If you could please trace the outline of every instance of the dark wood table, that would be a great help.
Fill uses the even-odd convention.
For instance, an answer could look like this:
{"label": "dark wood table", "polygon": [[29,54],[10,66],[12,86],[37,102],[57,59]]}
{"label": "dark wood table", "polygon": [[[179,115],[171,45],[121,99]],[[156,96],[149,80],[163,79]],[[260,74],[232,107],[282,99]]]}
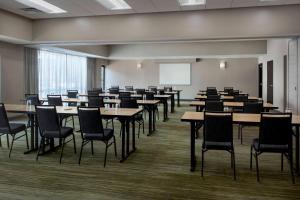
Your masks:
{"label": "dark wood table", "polygon": [[[133,120],[135,116],[144,110],[139,108],[138,109],[128,108],[101,108],[101,113],[103,117],[115,118],[119,119],[122,125],[122,143],[121,162],[125,161],[129,156],[132,153],[136,150],[135,141],[135,124],[134,120]],[[27,114],[31,121],[31,133],[30,150],[24,153],[29,153],[38,149],[39,137],[39,133],[36,121],[36,114],[34,106],[21,105],[15,104],[5,104],[6,111],[12,113],[20,113]],[[57,106],[57,114],[62,115],[66,114],[69,115],[77,115],[77,107],[73,107]],[[130,137],[130,124],[132,124],[132,150],[130,150],[130,141],[129,143]]]}
{"label": "dark wood table", "polygon": [[[185,112],[181,118],[181,121],[190,123],[190,132],[191,142],[190,149],[191,147],[190,156],[190,171],[194,171],[196,166],[195,145],[195,126],[197,122],[203,122],[204,120],[204,113],[202,112]],[[238,124],[245,124],[243,123],[254,124],[259,125],[260,121],[260,114],[238,113],[233,113],[233,123]],[[295,167],[296,173],[300,174],[299,173],[299,136],[300,116],[298,115],[293,115],[292,118],[292,124],[296,129],[296,133],[294,134],[295,138],[296,147],[295,152],[296,150],[296,165]]]}

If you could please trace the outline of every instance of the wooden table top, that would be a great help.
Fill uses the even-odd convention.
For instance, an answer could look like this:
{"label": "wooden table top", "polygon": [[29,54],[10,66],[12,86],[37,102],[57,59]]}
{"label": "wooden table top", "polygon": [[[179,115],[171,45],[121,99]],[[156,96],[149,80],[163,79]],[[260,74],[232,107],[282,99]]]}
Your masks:
{"label": "wooden table top", "polygon": [[[233,122],[236,123],[259,123],[260,121],[260,114],[241,113],[233,113]],[[204,112],[185,112],[181,118],[181,121],[191,122],[194,121],[203,121],[204,119]],[[298,115],[292,115],[292,124],[295,125],[300,125],[300,116]]]}
{"label": "wooden table top", "polygon": [[[223,105],[227,107],[243,107],[244,105],[244,103],[242,102],[225,102],[227,101],[223,102]],[[205,106],[205,101],[192,101],[190,104],[190,106]],[[272,105],[274,104],[268,103],[264,103],[264,108],[272,109],[276,109],[279,107]]]}
{"label": "wooden table top", "polygon": [[[221,99],[228,100],[233,100],[234,98],[234,96],[227,96],[221,95]],[[195,99],[205,99],[208,97],[205,95],[196,95]],[[256,97],[252,96],[248,96],[248,99],[251,100],[260,100],[261,98]]]}
{"label": "wooden table top", "polygon": [[[105,116],[127,117],[130,117],[135,115],[143,111],[143,109],[141,108],[100,108],[101,114]],[[22,105],[16,104],[5,104],[5,107],[7,112],[16,113],[35,113],[35,107],[33,106]],[[58,115],[59,114],[64,114],[77,115],[77,107],[59,106],[56,107]]]}

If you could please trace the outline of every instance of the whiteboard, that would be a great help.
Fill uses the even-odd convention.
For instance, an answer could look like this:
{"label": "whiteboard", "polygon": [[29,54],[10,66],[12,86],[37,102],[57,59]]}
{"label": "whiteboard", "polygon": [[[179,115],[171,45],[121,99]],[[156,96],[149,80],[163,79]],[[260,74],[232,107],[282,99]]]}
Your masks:
{"label": "whiteboard", "polygon": [[163,63],[159,64],[159,84],[162,85],[190,85],[191,83],[191,68],[190,63]]}

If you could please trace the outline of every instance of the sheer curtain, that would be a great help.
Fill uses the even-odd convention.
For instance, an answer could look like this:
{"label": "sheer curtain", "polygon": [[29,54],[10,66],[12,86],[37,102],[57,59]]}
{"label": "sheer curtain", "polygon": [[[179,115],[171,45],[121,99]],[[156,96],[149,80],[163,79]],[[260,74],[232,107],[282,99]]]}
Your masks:
{"label": "sheer curtain", "polygon": [[45,51],[39,51],[38,58],[39,85],[39,96],[45,97],[49,94],[66,94],[66,90],[71,89],[75,89],[79,91],[79,93],[83,93],[86,91],[87,83],[87,61],[86,57],[82,57],[53,52]]}

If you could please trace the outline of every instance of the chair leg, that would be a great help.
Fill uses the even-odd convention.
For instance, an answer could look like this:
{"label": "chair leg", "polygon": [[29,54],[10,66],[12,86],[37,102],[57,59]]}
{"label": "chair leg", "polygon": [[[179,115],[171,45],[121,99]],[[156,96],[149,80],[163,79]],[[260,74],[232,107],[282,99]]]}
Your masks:
{"label": "chair leg", "polygon": [[233,164],[234,178],[235,181],[236,179],[236,172],[235,159],[235,154],[234,149],[232,152]]}
{"label": "chair leg", "polygon": [[117,157],[117,149],[115,136],[113,136],[114,141],[114,145],[115,157]]}
{"label": "chair leg", "polygon": [[60,158],[60,164],[61,164],[63,153],[64,148],[65,144],[65,138],[63,138],[62,144],[62,148]]}
{"label": "chair leg", "polygon": [[141,124],[139,122],[138,133],[138,139],[140,135]]}
{"label": "chair leg", "polygon": [[93,156],[94,154],[93,141],[92,142],[91,140],[91,150]]}
{"label": "chair leg", "polygon": [[104,164],[104,168],[106,165],[107,153],[108,145],[106,141],[105,145],[106,144],[105,151]]}
{"label": "chair leg", "polygon": [[239,123],[238,130],[238,139],[240,139],[240,129],[241,125]]}
{"label": "chair leg", "polygon": [[240,136],[241,144],[243,144],[243,127],[241,125],[240,130]]}
{"label": "chair leg", "polygon": [[26,141],[27,149],[29,149],[29,145],[28,138],[27,128],[25,129],[25,133]]}
{"label": "chair leg", "polygon": [[143,135],[145,132],[145,124],[143,119]]}
{"label": "chair leg", "polygon": [[283,152],[281,155],[281,171],[283,171]]}
{"label": "chair leg", "polygon": [[84,141],[82,141],[80,153],[79,158],[78,164],[80,165],[82,153],[84,144]]}
{"label": "chair leg", "polygon": [[9,134],[6,134],[7,138],[7,146],[9,149],[10,144],[9,146]]}
{"label": "chair leg", "polygon": [[12,139],[9,153],[9,157],[10,159],[12,148],[13,148],[13,144],[15,139],[15,134],[13,134],[12,137]]}
{"label": "chair leg", "polygon": [[44,142],[44,138],[42,136],[42,139],[41,139],[39,147],[37,153],[36,157],[36,161],[38,161],[38,159],[40,151],[42,148]]}
{"label": "chair leg", "polygon": [[232,152],[230,152],[231,158],[231,168],[233,168],[233,156]]}
{"label": "chair leg", "polygon": [[74,133],[72,134],[73,138],[74,150],[75,155],[77,153],[76,149],[76,145],[75,134]]}
{"label": "chair leg", "polygon": [[1,136],[3,135],[0,135],[0,147],[2,147],[2,143]]}
{"label": "chair leg", "polygon": [[250,157],[250,170],[252,170],[252,164],[253,150],[253,146],[251,144]]}
{"label": "chair leg", "polygon": [[260,182],[259,173],[258,160],[258,156],[257,152],[255,152],[256,166],[257,180],[259,182]]}
{"label": "chair leg", "polygon": [[204,164],[204,152],[202,149],[202,157],[201,170],[201,175],[203,178]]}
{"label": "chair leg", "polygon": [[295,184],[295,180],[293,168],[293,158],[291,154],[288,154],[287,158],[289,162],[290,166],[290,171],[292,179],[292,183]]}

